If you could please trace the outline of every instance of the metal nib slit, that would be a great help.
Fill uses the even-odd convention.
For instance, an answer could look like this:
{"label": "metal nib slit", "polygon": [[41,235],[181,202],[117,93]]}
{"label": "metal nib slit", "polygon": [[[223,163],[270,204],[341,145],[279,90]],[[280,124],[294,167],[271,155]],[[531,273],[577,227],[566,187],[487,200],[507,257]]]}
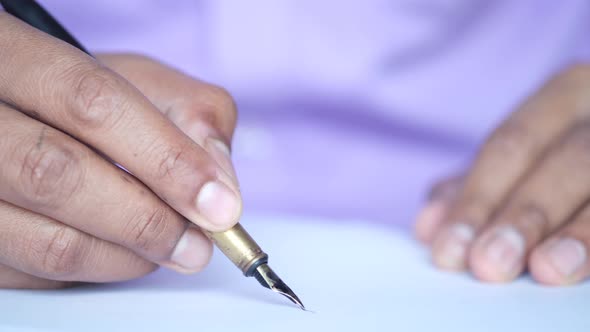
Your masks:
{"label": "metal nib slit", "polygon": [[307,311],[301,301],[297,296],[274,272],[267,264],[262,264],[255,271],[254,275],[261,285],[272,290],[273,291],[287,297],[290,301],[299,306],[302,310]]}

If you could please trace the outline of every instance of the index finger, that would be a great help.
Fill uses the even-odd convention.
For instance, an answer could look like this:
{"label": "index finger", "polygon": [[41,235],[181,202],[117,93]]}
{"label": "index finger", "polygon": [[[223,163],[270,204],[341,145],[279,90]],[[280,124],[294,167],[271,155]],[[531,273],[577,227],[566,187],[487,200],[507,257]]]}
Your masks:
{"label": "index finger", "polygon": [[121,165],[148,186],[163,200],[191,221],[211,231],[221,231],[229,228],[237,222],[242,208],[241,198],[235,183],[200,146],[192,141],[167,119],[133,86],[124,79],[95,61],[82,52],[31,27],[4,13],[0,13],[0,26],[4,32],[0,35],[0,81],[0,99],[93,147]]}

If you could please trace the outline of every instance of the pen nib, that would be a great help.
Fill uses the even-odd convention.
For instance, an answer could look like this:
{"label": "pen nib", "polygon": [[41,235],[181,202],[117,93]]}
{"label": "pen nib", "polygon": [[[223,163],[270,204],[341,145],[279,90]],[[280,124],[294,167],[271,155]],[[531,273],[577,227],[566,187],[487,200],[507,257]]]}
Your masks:
{"label": "pen nib", "polygon": [[261,285],[269,289],[286,297],[295,304],[299,306],[302,310],[306,310],[300,299],[297,296],[274,272],[267,264],[263,264],[258,267],[254,273],[254,277],[258,280]]}

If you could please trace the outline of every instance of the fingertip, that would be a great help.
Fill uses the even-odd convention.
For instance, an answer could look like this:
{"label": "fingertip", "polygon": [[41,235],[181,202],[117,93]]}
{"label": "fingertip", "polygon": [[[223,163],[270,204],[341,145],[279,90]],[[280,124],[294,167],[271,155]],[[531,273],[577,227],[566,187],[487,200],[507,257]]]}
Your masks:
{"label": "fingertip", "polygon": [[505,283],[511,281],[516,277],[502,273],[501,270],[494,263],[489,261],[486,256],[479,251],[472,251],[469,255],[468,262],[469,268],[472,275],[477,279],[483,282],[490,283]]}
{"label": "fingertip", "polygon": [[567,238],[552,238],[534,250],[530,257],[529,264],[531,274],[535,280],[546,285],[559,286],[573,284],[579,282],[586,274],[584,270],[587,265],[587,250],[583,242],[576,239]]}
{"label": "fingertip", "polygon": [[417,239],[425,244],[429,244],[432,242],[437,230],[443,221],[445,215],[448,208],[445,202],[435,200],[427,203],[422,210],[418,213],[414,227],[414,232]]}
{"label": "fingertip", "polygon": [[466,223],[455,223],[438,233],[433,242],[432,249],[432,255],[433,263],[438,267],[445,270],[451,270],[458,271],[463,270],[467,267],[466,260],[468,251],[475,234],[473,227]]}
{"label": "fingertip", "polygon": [[561,277],[555,270],[548,261],[542,252],[542,251],[537,248],[532,253],[529,259],[529,271],[534,280],[542,284],[551,286],[555,286],[560,285],[564,283]]}
{"label": "fingertip", "polygon": [[210,240],[199,230],[195,227],[190,226],[181,237],[174,250],[171,257],[170,262],[163,263],[162,265],[184,274],[192,274],[202,271],[210,262],[213,252],[213,246]]}
{"label": "fingertip", "polygon": [[507,226],[490,230],[481,235],[474,243],[469,254],[469,267],[474,277],[482,281],[492,283],[503,283],[512,281],[521,274],[524,268],[524,257],[526,246],[524,239],[520,233],[511,226]]}

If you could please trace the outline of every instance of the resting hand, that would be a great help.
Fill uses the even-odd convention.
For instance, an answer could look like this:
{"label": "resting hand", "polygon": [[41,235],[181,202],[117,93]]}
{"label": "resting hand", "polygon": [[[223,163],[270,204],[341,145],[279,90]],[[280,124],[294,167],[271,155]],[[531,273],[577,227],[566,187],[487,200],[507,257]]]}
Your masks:
{"label": "resting hand", "polygon": [[483,146],[474,162],[464,177],[448,181],[435,187],[430,201],[419,217],[416,226],[417,236],[431,246],[434,263],[444,269],[468,269],[479,279],[492,282],[504,282],[514,279],[527,269],[538,282],[555,285],[577,283],[590,275],[590,262],[588,258],[590,241],[590,66],[577,65],[555,77],[499,126]]}

